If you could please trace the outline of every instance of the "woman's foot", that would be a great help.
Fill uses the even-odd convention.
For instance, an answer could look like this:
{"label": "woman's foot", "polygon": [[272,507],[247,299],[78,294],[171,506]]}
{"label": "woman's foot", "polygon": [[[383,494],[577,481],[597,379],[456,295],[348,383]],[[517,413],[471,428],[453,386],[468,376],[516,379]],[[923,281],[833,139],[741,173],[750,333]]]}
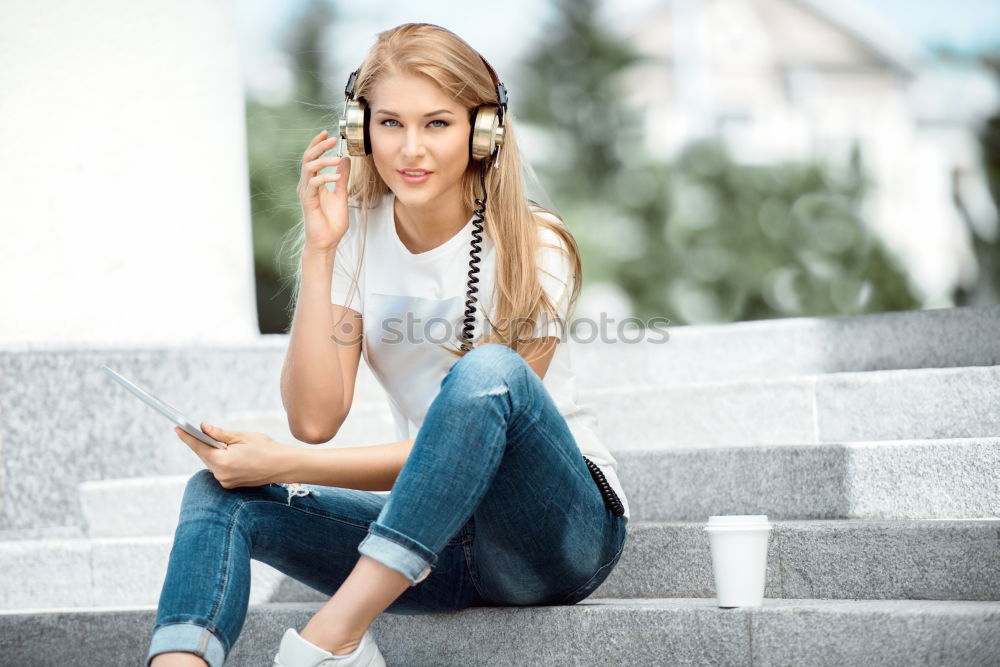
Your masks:
{"label": "woman's foot", "polygon": [[315,667],[320,664],[333,659],[338,667],[385,667],[385,661],[370,632],[366,631],[354,650],[345,654],[335,654],[317,646],[306,640],[294,629],[289,628],[282,639],[278,654],[273,660],[273,667]]}
{"label": "woman's foot", "polygon": [[342,640],[328,641],[316,635],[308,623],[305,629],[298,633],[300,637],[318,647],[320,647],[336,656],[342,656],[347,655],[355,651],[361,643],[365,632]]}

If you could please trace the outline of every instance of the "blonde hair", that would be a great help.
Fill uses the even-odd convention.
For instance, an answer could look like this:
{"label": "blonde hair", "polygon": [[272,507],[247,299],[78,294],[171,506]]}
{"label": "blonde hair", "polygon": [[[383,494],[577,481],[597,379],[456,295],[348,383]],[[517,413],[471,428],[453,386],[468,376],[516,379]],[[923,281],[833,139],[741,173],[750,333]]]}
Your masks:
{"label": "blonde hair", "polygon": [[[472,344],[501,343],[517,351],[533,337],[536,324],[542,317],[561,322],[560,337],[564,338],[579,293],[582,268],[577,244],[562,219],[528,199],[525,193],[515,125],[509,114],[505,118],[504,142],[498,158],[498,168],[487,168],[486,183],[488,203],[483,231],[494,242],[496,266],[493,294],[494,313],[480,313],[489,325]],[[482,58],[473,48],[452,32],[433,24],[409,23],[381,33],[358,70],[354,96],[368,98],[380,77],[387,73],[419,74],[430,78],[458,103],[472,111],[479,105],[497,104],[495,87]],[[545,245],[566,254],[571,271],[565,322],[559,318],[558,309],[563,304],[552,304],[538,278],[539,227],[552,230],[564,247]],[[379,205],[390,189],[379,175],[371,155],[351,157],[351,174],[348,186],[349,202],[363,211],[366,232],[368,210]],[[471,159],[462,182],[463,202],[470,213],[477,208],[475,200],[481,196],[480,163]],[[458,358],[466,354],[457,346],[443,347]],[[354,292],[361,266],[360,260],[349,292]],[[298,262],[296,286],[296,302],[301,269]],[[481,295],[477,295],[477,315],[482,309]],[[304,230],[299,245],[304,245]]]}

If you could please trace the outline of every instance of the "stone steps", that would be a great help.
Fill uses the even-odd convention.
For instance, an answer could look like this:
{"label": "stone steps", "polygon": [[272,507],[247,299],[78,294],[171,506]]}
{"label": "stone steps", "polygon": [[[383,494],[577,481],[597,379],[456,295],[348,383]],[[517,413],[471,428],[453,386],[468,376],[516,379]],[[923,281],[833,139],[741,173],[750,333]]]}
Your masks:
{"label": "stone steps", "polygon": [[[0,609],[113,607],[155,604],[160,594],[173,540],[172,536],[11,540],[0,542],[0,569],[5,573],[0,588]],[[252,580],[251,601],[257,603],[268,602],[288,578],[264,563],[251,561]]]}
{"label": "stone steps", "polygon": [[[991,437],[1000,432],[1000,413],[992,408],[1000,397],[1000,346],[991,335],[1000,319],[1000,306],[840,318],[753,322],[713,327],[679,327],[667,344],[567,344],[577,359],[579,396],[599,413],[601,434],[612,451],[676,448],[799,445],[873,441]],[[185,473],[200,462],[153,412],[111,382],[99,369],[104,363],[145,385],[193,418],[236,427],[241,420],[266,424],[275,437],[293,443],[284,418],[278,384],[287,336],[272,336],[255,345],[190,349],[143,349],[6,346],[0,350],[0,426],[3,462],[0,531],[67,528],[83,523],[75,488],[82,481]],[[332,444],[374,444],[395,439],[382,389],[362,364],[354,411]],[[763,347],[742,363],[734,361],[748,351],[741,337]],[[34,502],[39,489],[45,489],[46,503]],[[847,352],[840,336],[850,334],[852,344]],[[239,382],[218,382],[223,377],[239,377]]]}
{"label": "stone steps", "polygon": [[[633,507],[634,520],[678,521],[704,521],[712,514],[761,513],[775,519],[830,519],[841,518],[896,519],[988,518],[1000,516],[1000,494],[996,493],[996,470],[1000,469],[1000,437],[929,441],[907,441],[826,445],[634,451],[618,452],[619,473]],[[173,535],[184,487],[192,472],[181,475],[84,482],[80,486],[80,505],[86,523],[82,531],[72,536],[109,537]],[[6,533],[7,539],[27,537],[16,533]]]}
{"label": "stone steps", "polygon": [[1000,306],[986,306],[892,312],[838,317],[785,318],[707,325],[667,327],[669,341],[656,343],[662,336],[649,335],[642,344],[628,344],[623,336],[619,343],[588,342],[584,335],[570,338],[574,366],[582,369],[577,385],[583,389],[640,384],[690,384],[848,372],[999,365],[1000,361]]}
{"label": "stone steps", "polygon": [[769,446],[633,451],[616,451],[619,474],[630,500],[632,516],[638,519],[703,521],[712,514],[765,514],[774,519],[824,519],[847,518],[874,519],[973,518],[1000,517],[997,472],[1000,468],[1000,438],[980,438],[862,442],[797,446]]}
{"label": "stone steps", "polygon": [[680,447],[705,447],[755,445],[798,445],[852,441],[989,437],[1000,433],[1000,412],[994,408],[1000,403],[1000,366],[880,371],[666,387],[651,387],[594,391],[587,397],[600,405],[601,433],[614,434],[610,440],[616,450]]}
{"label": "stone steps", "polygon": [[[408,616],[382,614],[371,628],[388,665],[450,666],[455,665],[658,665],[689,666],[863,665],[872,667],[906,665],[994,666],[1000,662],[1000,602],[916,601],[767,600],[761,608],[720,609],[709,599],[589,599],[572,606],[466,609],[455,613]],[[155,618],[155,608],[141,608],[0,613],[0,639],[6,664],[39,667],[82,664],[121,665],[142,664]],[[234,665],[270,665],[285,628],[302,628],[322,605],[318,603],[272,603],[250,606],[246,622],[226,661]]]}
{"label": "stone steps", "polygon": [[[779,521],[774,523],[769,549],[766,594],[767,598],[1000,600],[1000,519],[988,520],[882,521],[837,520],[829,521]],[[629,522],[629,540],[618,564],[595,595],[600,597],[645,598],[668,597],[715,597],[708,540],[701,523]]]}
{"label": "stone steps", "polygon": [[[767,596],[779,598],[1000,600],[1000,520],[930,521],[841,521],[776,521],[770,545]],[[0,570],[6,574],[0,586],[0,609],[113,606],[154,604],[159,596],[173,538],[163,536],[0,541]],[[630,522],[630,536],[618,565],[593,597],[714,597],[708,541],[700,523]],[[252,602],[323,599],[319,593],[301,585],[282,588],[286,577],[263,563],[253,561]]]}
{"label": "stone steps", "polygon": [[[832,664],[1000,664],[1000,504],[995,471],[1000,468],[1000,336],[1000,305],[833,318],[803,318],[669,329],[669,344],[566,343],[577,372],[580,398],[597,410],[604,439],[617,458],[632,510],[629,543],[612,575],[589,599],[573,607],[492,608],[416,617],[381,616],[372,627],[390,664]],[[298,447],[288,431],[277,386],[288,336],[264,336],[256,344],[192,349],[9,345],[0,350],[0,484],[0,643],[5,664],[49,664],[137,664],[147,650],[184,484],[203,464],[150,410],[108,383],[99,366],[106,364],[149,387],[192,417],[241,430],[259,430]],[[765,607],[728,610],[715,608],[707,540],[701,527],[708,514],[766,513],[774,520]],[[269,665],[285,627],[304,627],[324,596],[254,560],[250,613],[231,663]],[[382,388],[362,364],[352,414],[330,446],[375,444],[395,439]]]}
{"label": "stone steps", "polygon": [[[991,408],[1000,398],[1000,366],[904,371],[879,371],[879,378],[861,374],[742,383],[694,387],[615,390],[595,400],[600,406],[600,427],[611,450],[618,455],[631,450],[665,449],[734,448],[756,444],[765,447],[829,445],[844,446],[853,444],[931,439],[987,439],[1000,430],[1000,412]],[[165,474],[190,474],[203,463],[148,409],[130,425],[142,423],[159,430],[156,437],[145,443],[141,457],[127,434],[90,442],[91,447],[74,459],[75,445],[63,448],[66,435],[44,442],[27,458],[6,455],[25,451],[4,441],[7,476],[4,519],[0,531],[64,527],[82,524],[81,506],[72,491],[82,481]],[[393,437],[387,407],[383,404],[362,404],[352,412],[343,431],[329,446],[389,442]],[[274,412],[254,412],[216,421],[232,428],[264,431],[279,440],[304,446],[291,439],[283,414]],[[799,394],[796,400],[805,410],[810,400],[816,403],[808,415],[788,409],[786,418],[774,413],[780,394],[789,388],[833,384],[837,390],[817,391],[814,396]],[[673,405],[670,401],[686,392],[703,392],[697,401],[686,397],[684,405]],[[39,488],[44,488],[48,503],[33,502]],[[829,399],[829,410],[815,397],[821,394]],[[939,398],[918,395],[938,389]],[[858,447],[848,449],[852,456],[862,456]],[[748,399],[742,406],[734,392]],[[758,410],[750,404],[763,402]],[[71,458],[75,466],[64,465]]]}
{"label": "stone steps", "polygon": [[[993,407],[1000,404],[1000,365],[953,368],[876,371],[677,385],[632,385],[580,390],[578,398],[598,411],[600,431],[610,450],[621,451],[633,449],[797,445],[867,441],[992,437],[1000,432],[1000,412]],[[390,413],[383,401],[357,401],[333,443],[361,444],[393,441],[394,435]],[[282,433],[288,439],[285,413],[241,414],[238,419],[253,419],[268,432]]]}

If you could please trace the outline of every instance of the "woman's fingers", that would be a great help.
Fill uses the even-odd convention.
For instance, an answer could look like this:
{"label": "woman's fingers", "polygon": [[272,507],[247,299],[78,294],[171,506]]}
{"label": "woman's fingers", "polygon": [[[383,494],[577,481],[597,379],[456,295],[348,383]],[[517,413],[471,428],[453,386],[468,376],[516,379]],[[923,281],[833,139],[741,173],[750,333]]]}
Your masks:
{"label": "woman's fingers", "polygon": [[345,158],[333,156],[334,157],[320,157],[308,163],[305,167],[305,169],[310,176],[321,169],[330,166],[339,166]]}
{"label": "woman's fingers", "polygon": [[241,436],[243,435],[241,432],[231,431],[217,427],[206,422],[201,422],[201,429],[208,435],[216,440],[227,444],[231,444],[242,440]]}
{"label": "woman's fingers", "polygon": [[[335,156],[325,158],[320,157],[336,143],[336,138],[321,141],[315,145],[311,145],[304,155],[300,179],[300,189],[314,190],[316,186],[311,183],[311,179],[317,174],[319,170],[325,167],[338,165],[342,158]],[[311,191],[306,193],[308,196],[314,194]]]}
{"label": "woman's fingers", "polygon": [[328,173],[320,174],[310,180],[308,184],[308,190],[311,191],[316,190],[323,182],[336,182],[340,180],[342,176],[338,173],[334,174]]}
{"label": "woman's fingers", "polygon": [[317,163],[333,161],[327,164],[321,166],[337,166],[338,170],[334,172],[317,173],[308,180],[307,189],[311,192],[319,187],[322,183],[342,180],[346,181],[350,173],[350,158],[326,158],[328,159],[318,160]]}
{"label": "woman's fingers", "polygon": [[318,142],[318,143],[311,145],[305,152],[303,156],[303,161],[308,163],[329,150],[337,143],[337,137],[329,137]]}
{"label": "woman's fingers", "polygon": [[329,138],[327,130],[323,130],[314,137],[307,148],[306,153],[307,156],[313,148],[319,143]]}
{"label": "woman's fingers", "polygon": [[317,134],[312,140],[310,144],[310,147],[314,145],[323,137],[329,132],[325,129]]}
{"label": "woman's fingers", "polygon": [[212,463],[208,457],[209,451],[214,448],[189,435],[179,427],[174,427],[174,431],[183,442],[189,446],[210,469]]}
{"label": "woman's fingers", "polygon": [[[342,159],[342,160],[338,168],[338,174],[342,175],[344,183],[348,182],[351,170],[351,160],[348,156]],[[346,186],[344,190],[346,193]]]}

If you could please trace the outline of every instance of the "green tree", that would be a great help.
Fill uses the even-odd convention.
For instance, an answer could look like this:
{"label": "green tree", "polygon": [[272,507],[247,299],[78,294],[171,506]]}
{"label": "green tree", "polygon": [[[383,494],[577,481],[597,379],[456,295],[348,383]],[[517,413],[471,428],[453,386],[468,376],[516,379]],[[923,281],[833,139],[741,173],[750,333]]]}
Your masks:
{"label": "green tree", "polygon": [[858,211],[868,190],[858,151],[846,171],[819,164],[788,164],[760,167],[735,165],[721,145],[710,141],[691,145],[672,165],[659,162],[646,154],[638,113],[623,103],[622,75],[643,59],[628,44],[602,27],[594,0],[556,2],[555,23],[544,30],[541,42],[525,56],[523,100],[516,109],[519,118],[549,133],[553,149],[538,170],[579,241],[586,278],[618,283],[630,297],[637,317],[666,316],[676,324],[879,311],[919,306],[899,265],[870,234]]}
{"label": "green tree", "polygon": [[[977,284],[969,289],[960,289],[956,291],[955,300],[958,305],[972,305],[985,302],[994,304],[1000,292],[1000,234],[995,231],[991,236],[973,223],[960,197],[956,192],[956,203],[967,222],[978,267]],[[989,190],[1000,217],[1000,109],[986,120],[978,130],[977,135],[982,163]],[[980,62],[992,71],[1000,84],[1000,49],[992,53],[986,53],[980,57]]]}
{"label": "green tree", "polygon": [[290,293],[288,278],[295,268],[280,253],[285,236],[301,219],[301,211],[295,190],[299,179],[302,154],[312,137],[323,128],[335,131],[336,121],[334,105],[343,98],[337,86],[331,84],[325,73],[324,51],[320,41],[335,18],[331,5],[323,0],[311,0],[282,41],[282,47],[293,63],[294,85],[291,99],[277,106],[269,106],[248,98],[246,102],[251,202],[258,320],[261,333],[285,333],[290,325]]}
{"label": "green tree", "polygon": [[606,195],[614,186],[607,175],[617,173],[624,165],[622,152],[608,149],[608,142],[625,140],[623,130],[636,125],[636,119],[619,100],[622,91],[618,78],[619,72],[638,61],[638,56],[628,44],[616,38],[605,30],[596,17],[597,0],[556,0],[557,21],[544,32],[541,40],[525,58],[521,74],[526,90],[517,99],[517,112],[519,119],[547,128],[556,147],[543,170],[556,181],[559,193],[566,198]]}
{"label": "green tree", "polygon": [[[839,170],[821,163],[754,166],[735,164],[720,143],[701,142],[690,145],[679,157],[668,179],[672,202],[662,225],[645,225],[648,252],[619,268],[623,283],[639,296],[638,305],[646,317],[667,310],[683,322],[717,322],[797,316],[844,314],[906,309],[920,306],[900,265],[869,232],[859,212],[868,188],[857,147],[849,167]],[[637,267],[659,262],[671,266],[668,288],[645,286]],[[666,251],[660,239],[666,238]]]}

